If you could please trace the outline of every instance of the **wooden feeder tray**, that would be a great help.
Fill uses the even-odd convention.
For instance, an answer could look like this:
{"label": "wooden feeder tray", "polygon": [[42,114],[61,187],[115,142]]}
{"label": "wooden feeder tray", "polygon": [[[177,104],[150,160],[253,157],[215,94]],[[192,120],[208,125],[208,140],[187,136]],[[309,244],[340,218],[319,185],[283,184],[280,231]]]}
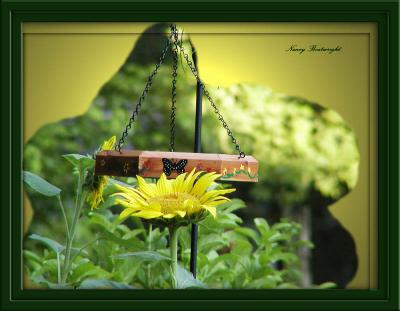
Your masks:
{"label": "wooden feeder tray", "polygon": [[101,175],[120,176],[125,177],[138,175],[144,177],[155,178],[159,178],[163,172],[170,178],[176,178],[179,173],[190,172],[193,168],[197,171],[215,172],[221,174],[220,180],[250,182],[258,182],[258,161],[250,155],[239,159],[237,155],[198,153],[174,152],[128,150],[112,151],[101,151],[96,156],[95,175]]}

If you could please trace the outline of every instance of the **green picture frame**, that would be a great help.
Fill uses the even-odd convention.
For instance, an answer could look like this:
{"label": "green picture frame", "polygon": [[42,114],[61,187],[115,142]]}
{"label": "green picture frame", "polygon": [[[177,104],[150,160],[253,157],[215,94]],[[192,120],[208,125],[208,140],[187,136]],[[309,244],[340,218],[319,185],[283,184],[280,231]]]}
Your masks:
{"label": "green picture frame", "polygon": [[[206,2],[135,2],[98,0],[78,2],[48,1],[7,1],[1,3],[1,60],[2,64],[1,87],[1,123],[2,141],[1,160],[2,174],[1,201],[1,310],[107,310],[114,309],[159,310],[255,310],[274,309],[291,310],[399,310],[399,213],[398,194],[399,153],[398,60],[398,2],[326,2],[318,1],[266,2],[262,1],[252,2],[239,1],[230,3],[224,1]],[[378,228],[378,289],[370,290],[339,289],[287,290],[82,290],[78,291],[64,290],[22,290],[22,281],[22,125],[22,22],[99,22],[172,21],[235,21],[348,22],[373,22],[378,24]]]}

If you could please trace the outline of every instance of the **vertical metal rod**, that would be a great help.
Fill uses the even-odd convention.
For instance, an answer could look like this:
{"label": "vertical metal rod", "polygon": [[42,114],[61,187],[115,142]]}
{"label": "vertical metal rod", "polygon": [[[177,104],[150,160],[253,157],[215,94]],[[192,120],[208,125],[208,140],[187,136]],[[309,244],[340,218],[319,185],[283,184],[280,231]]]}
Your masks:
{"label": "vertical metal rod", "polygon": [[[199,82],[197,82],[196,93],[196,105],[195,128],[194,151],[196,153],[201,152],[201,140],[202,106],[202,90],[201,86]],[[197,224],[192,224],[191,233],[191,242],[190,265],[190,271],[196,279],[197,257],[197,248],[198,232],[198,228]],[[190,41],[192,52],[192,56],[194,65],[198,73],[197,59],[197,55],[194,46]]]}

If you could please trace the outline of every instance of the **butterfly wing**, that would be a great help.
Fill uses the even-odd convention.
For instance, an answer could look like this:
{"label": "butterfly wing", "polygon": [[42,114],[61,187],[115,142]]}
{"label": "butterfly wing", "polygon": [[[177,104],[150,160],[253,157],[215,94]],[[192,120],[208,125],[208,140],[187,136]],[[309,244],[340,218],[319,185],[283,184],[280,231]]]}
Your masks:
{"label": "butterfly wing", "polygon": [[170,176],[171,173],[174,168],[174,165],[172,161],[166,158],[164,158],[162,159],[163,167],[163,172],[164,172],[166,176]]}
{"label": "butterfly wing", "polygon": [[176,171],[180,174],[184,173],[185,171],[185,166],[187,165],[188,161],[189,160],[183,159],[176,163],[175,168]]}

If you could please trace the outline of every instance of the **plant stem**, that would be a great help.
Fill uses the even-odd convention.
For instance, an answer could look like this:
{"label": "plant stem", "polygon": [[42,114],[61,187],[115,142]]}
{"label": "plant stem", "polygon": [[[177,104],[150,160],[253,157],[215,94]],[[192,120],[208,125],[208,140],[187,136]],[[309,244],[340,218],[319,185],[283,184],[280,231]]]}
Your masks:
{"label": "plant stem", "polygon": [[[69,243],[70,237],[70,232],[68,219],[67,217],[65,208],[62,202],[61,197],[60,195],[57,195],[57,199],[59,203],[61,209],[65,224],[66,232],[66,241],[65,243],[66,247]],[[64,273],[65,268],[63,264],[62,270],[61,272],[60,257],[60,253],[57,253],[57,263],[58,271],[57,269],[58,280],[58,284],[61,284],[62,278],[62,276]]]}
{"label": "plant stem", "polygon": [[90,245],[97,241],[102,239],[103,237],[104,236],[99,236],[101,237],[98,237],[94,239],[93,240],[88,242],[78,250],[76,254],[72,257],[71,261],[73,262],[75,258],[79,255],[80,255],[81,252]]}
{"label": "plant stem", "polygon": [[149,224],[149,228],[148,231],[149,229],[148,238],[148,250],[151,251],[152,245],[151,247],[152,239],[152,224]]}
{"label": "plant stem", "polygon": [[57,198],[62,212],[65,224],[67,237],[67,241],[68,241],[69,235],[70,234],[68,220],[64,206],[61,199],[60,195],[57,195]]}
{"label": "plant stem", "polygon": [[60,263],[60,254],[61,253],[57,252],[57,283],[60,284],[61,284],[61,278]]}
{"label": "plant stem", "polygon": [[[149,226],[148,231],[149,229],[148,236],[148,251],[151,251],[152,247],[151,245],[152,241],[152,224],[149,224]],[[147,285],[150,289],[151,287],[151,263],[149,262],[147,266]]]}
{"label": "plant stem", "polygon": [[66,281],[68,273],[67,268],[69,265],[70,253],[72,244],[70,238],[67,238],[67,241],[65,251],[64,262],[62,272],[62,276],[61,280],[62,284],[66,283]]}
{"label": "plant stem", "polygon": [[178,239],[178,229],[173,227],[169,227],[170,240],[171,268],[172,288],[177,288],[177,259]]}
{"label": "plant stem", "polygon": [[65,251],[65,256],[62,274],[62,283],[66,283],[70,268],[70,262],[72,243],[76,233],[76,228],[79,218],[83,204],[85,200],[85,196],[82,190],[83,186],[83,177],[84,173],[79,170],[77,190],[77,194],[76,198],[75,205],[74,215],[69,234],[67,236],[67,241]]}

